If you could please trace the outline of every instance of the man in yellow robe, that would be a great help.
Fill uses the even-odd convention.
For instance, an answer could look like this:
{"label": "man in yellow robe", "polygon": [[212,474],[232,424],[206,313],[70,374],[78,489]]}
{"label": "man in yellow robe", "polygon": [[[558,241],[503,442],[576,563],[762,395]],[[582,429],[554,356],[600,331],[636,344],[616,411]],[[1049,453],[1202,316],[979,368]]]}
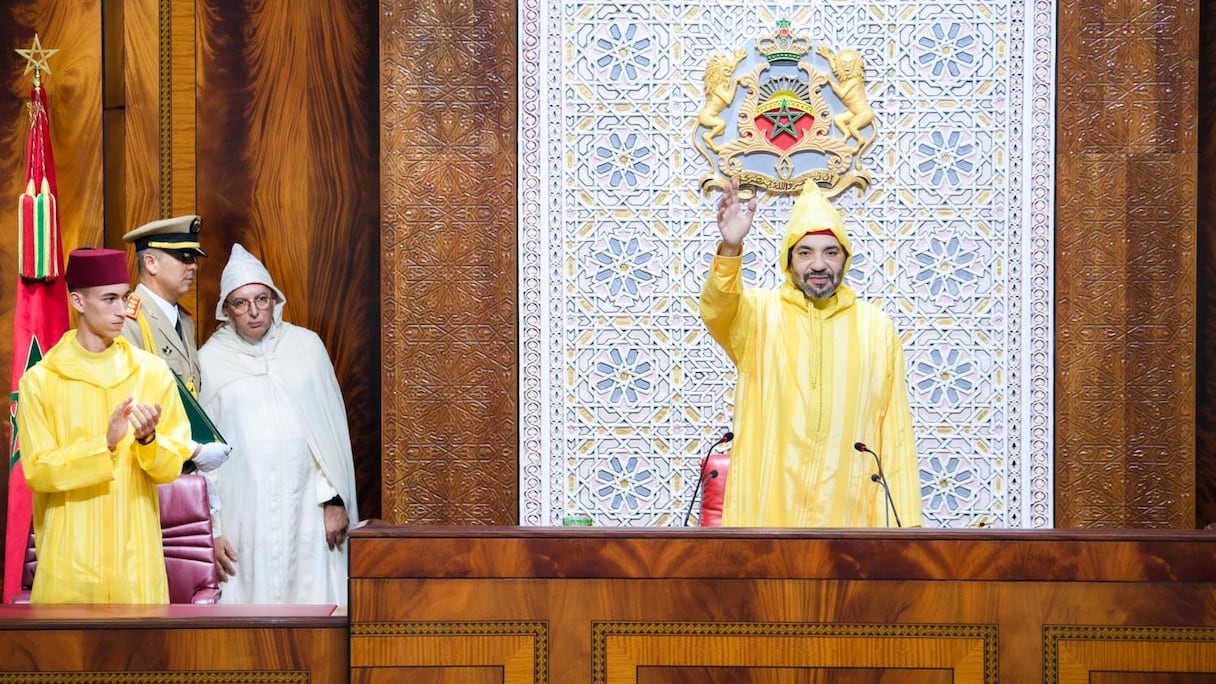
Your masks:
{"label": "man in yellow robe", "polygon": [[[892,320],[875,305],[858,300],[853,289],[842,283],[853,254],[842,219],[814,182],[808,182],[794,205],[778,257],[784,281],[777,289],[745,288],[742,277],[743,241],[751,227],[757,200],[741,201],[736,187],[727,188],[719,200],[717,222],[722,237],[701,296],[701,314],[708,330],[737,366],[733,447],[723,509],[723,525],[755,527],[872,527],[921,525],[920,487],[902,347]],[[880,481],[871,478],[879,471],[875,457],[854,447],[858,442],[879,455],[893,507]]]}
{"label": "man in yellow robe", "polygon": [[173,376],[164,361],[133,347],[120,337],[129,289],[125,252],[119,250],[79,249],[71,252],[65,272],[70,304],[78,314],[78,327],[68,333],[20,380],[17,419],[27,482],[33,493],[35,538],[38,563],[30,601],[34,603],[120,603],[165,604],[169,600],[156,486],[174,480],[192,452],[189,426]]}

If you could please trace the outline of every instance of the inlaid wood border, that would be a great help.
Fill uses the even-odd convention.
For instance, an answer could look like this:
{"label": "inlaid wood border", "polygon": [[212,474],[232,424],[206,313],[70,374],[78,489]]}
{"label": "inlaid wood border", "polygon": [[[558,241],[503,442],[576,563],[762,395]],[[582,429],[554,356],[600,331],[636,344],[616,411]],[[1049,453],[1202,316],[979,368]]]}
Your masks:
{"label": "inlaid wood border", "polygon": [[311,681],[310,674],[306,671],[275,672],[236,670],[193,672],[52,672],[30,673],[0,673],[0,684],[233,684],[307,684]]}
{"label": "inlaid wood border", "polygon": [[592,631],[592,684],[637,683],[637,668],[653,666],[779,668],[885,668],[950,670],[954,684],[998,684],[997,631],[996,625],[891,625],[857,624],[627,622],[595,622]]}
{"label": "inlaid wood border", "polygon": [[547,622],[389,622],[351,624],[350,666],[352,673],[359,668],[425,667],[501,667],[504,682],[530,682],[541,684],[548,682],[549,630]]}
{"label": "inlaid wood border", "polygon": [[1122,627],[1108,626],[1049,626],[1044,629],[1044,684],[1089,684],[1094,672],[1151,673],[1193,673],[1216,672],[1216,628],[1159,627],[1137,626]]}

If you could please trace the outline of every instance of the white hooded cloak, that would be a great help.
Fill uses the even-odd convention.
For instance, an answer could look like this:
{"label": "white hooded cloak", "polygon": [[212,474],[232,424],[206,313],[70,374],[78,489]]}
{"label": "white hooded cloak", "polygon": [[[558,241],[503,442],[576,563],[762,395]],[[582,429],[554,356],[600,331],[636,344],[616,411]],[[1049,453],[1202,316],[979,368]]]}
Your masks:
{"label": "white hooded cloak", "polygon": [[[281,320],[285,297],[274,284],[265,266],[237,243],[222,274],[216,317],[222,323],[199,352],[203,377],[201,403],[233,449],[229,460],[214,473],[213,486],[217,486],[222,504],[216,520],[216,535],[224,534],[237,551],[236,573],[224,585],[220,603],[254,604],[347,604],[348,543],[344,542],[331,551],[326,542],[323,505],[337,494],[344,500],[352,530],[358,519],[352,452],[343,398],[328,353],[316,333]],[[241,338],[223,311],[223,303],[233,290],[252,283],[264,284],[278,295],[269,330],[256,345]]]}

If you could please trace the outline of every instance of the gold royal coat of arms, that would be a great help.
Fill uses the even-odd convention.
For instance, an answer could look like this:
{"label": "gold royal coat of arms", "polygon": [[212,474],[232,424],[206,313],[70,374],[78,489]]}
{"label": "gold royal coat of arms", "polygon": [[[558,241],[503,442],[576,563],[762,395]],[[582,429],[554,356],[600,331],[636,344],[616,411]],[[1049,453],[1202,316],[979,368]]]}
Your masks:
{"label": "gold royal coat of arms", "polygon": [[789,20],[780,20],[774,33],[758,37],[751,52],[738,47],[729,54],[715,54],[709,59],[704,72],[705,103],[698,115],[693,144],[711,166],[699,184],[704,194],[736,182],[745,193],[761,189],[774,194],[797,194],[807,179],[813,179],[830,199],[850,187],[868,188],[872,178],[862,165],[863,156],[877,135],[875,115],[866,98],[864,61],[859,51],[849,48],[835,52],[827,45],[821,43],[810,58],[820,57],[819,65],[808,60],[813,41],[790,31]]}

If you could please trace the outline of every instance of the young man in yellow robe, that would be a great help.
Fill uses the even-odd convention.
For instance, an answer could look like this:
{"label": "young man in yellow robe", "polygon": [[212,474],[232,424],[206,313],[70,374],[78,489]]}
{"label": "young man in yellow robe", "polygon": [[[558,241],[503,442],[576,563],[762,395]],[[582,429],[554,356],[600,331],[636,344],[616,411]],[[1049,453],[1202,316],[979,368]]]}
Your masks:
{"label": "young man in yellow robe", "polygon": [[34,526],[38,562],[30,601],[34,603],[119,603],[164,604],[169,600],[156,486],[174,480],[191,454],[190,429],[173,376],[164,361],[130,346],[121,336],[129,287],[125,252],[105,249],[77,249],[70,253],[65,273],[70,304],[78,315],[78,328],[68,332],[20,381],[17,421],[27,482],[34,495]]}
{"label": "young man in yellow robe", "polygon": [[[721,240],[701,296],[701,315],[709,331],[736,365],[738,374],[735,398],[734,441],[723,509],[723,525],[757,527],[872,527],[921,525],[920,483],[907,392],[903,349],[892,320],[877,306],[858,300],[854,290],[842,282],[853,255],[842,219],[814,182],[808,182],[794,205],[778,257],[784,281],[777,289],[744,288],[742,274],[743,241],[751,227],[757,200],[741,201],[736,187],[727,188],[719,199],[717,219]],[[880,456],[894,509],[881,483],[871,478],[878,469],[874,456],[854,448],[858,441]]]}

